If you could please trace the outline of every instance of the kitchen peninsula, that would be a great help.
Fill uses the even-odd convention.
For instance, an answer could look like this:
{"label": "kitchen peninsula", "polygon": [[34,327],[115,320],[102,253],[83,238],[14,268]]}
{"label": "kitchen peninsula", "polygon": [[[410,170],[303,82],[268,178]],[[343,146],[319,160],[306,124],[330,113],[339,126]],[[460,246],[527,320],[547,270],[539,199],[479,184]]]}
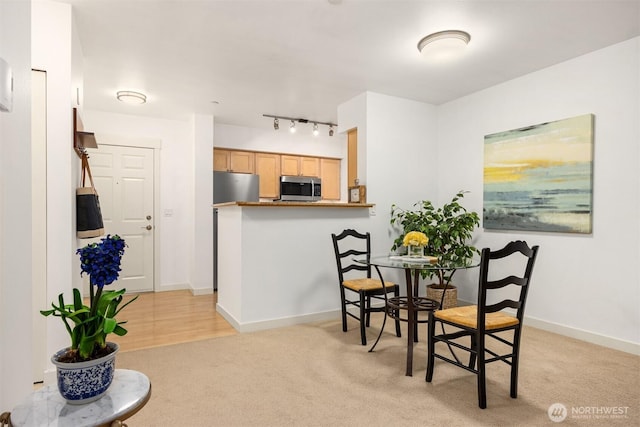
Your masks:
{"label": "kitchen peninsula", "polygon": [[305,202],[233,202],[213,205],[218,209],[218,292],[217,311],[240,332],[246,332],[339,317],[340,303],[335,258],[331,241],[331,233],[336,233],[348,228],[370,230],[370,209],[372,204]]}

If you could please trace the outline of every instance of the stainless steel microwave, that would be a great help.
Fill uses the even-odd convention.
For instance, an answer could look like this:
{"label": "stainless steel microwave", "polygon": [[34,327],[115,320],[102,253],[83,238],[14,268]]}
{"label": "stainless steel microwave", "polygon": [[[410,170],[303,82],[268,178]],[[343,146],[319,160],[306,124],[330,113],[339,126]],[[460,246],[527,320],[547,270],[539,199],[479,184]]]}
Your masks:
{"label": "stainless steel microwave", "polygon": [[311,202],[321,200],[321,179],[317,177],[293,176],[280,176],[280,200],[285,201],[296,201]]}

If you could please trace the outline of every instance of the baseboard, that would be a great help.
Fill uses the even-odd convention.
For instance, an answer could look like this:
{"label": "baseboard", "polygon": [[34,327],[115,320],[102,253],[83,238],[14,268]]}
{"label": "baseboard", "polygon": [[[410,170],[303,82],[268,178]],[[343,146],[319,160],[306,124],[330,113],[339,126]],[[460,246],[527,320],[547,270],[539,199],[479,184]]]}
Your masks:
{"label": "baseboard", "polygon": [[[611,337],[580,329],[543,320],[535,317],[525,316],[524,325],[532,327],[587,342],[598,345],[617,350],[636,355],[640,355],[640,344]],[[460,305],[467,305],[476,304],[459,300]]]}
{"label": "baseboard", "polygon": [[554,323],[531,317],[525,316],[525,325],[530,326],[565,336],[588,342],[594,344],[617,350],[636,355],[640,355],[640,344],[615,338],[610,337],[592,332]]}
{"label": "baseboard", "polygon": [[43,385],[56,384],[57,384],[57,371],[55,366],[53,366],[53,367],[45,369],[43,377]]}
{"label": "baseboard", "polygon": [[159,288],[154,290],[156,292],[175,291],[176,290],[191,290],[190,284],[186,283],[177,283],[173,284],[161,285]]}
{"label": "baseboard", "polygon": [[193,296],[197,296],[213,294],[213,288],[208,287],[206,288],[191,288],[190,290]]}
{"label": "baseboard", "polygon": [[242,333],[258,331],[302,324],[318,321],[333,320],[340,317],[340,310],[333,310],[325,312],[308,314],[297,316],[265,320],[255,322],[241,323],[230,314],[222,307],[218,304],[216,304],[216,312],[220,314],[233,328]]}
{"label": "baseboard", "polygon": [[[525,316],[525,325],[594,344],[640,356],[640,344],[614,338],[575,328],[550,322],[529,316]],[[300,324],[316,321],[330,320],[335,319],[340,317],[340,310],[335,310],[319,313],[276,319],[241,324],[221,307],[220,305],[216,305],[216,309],[238,332],[250,332]],[[467,301],[457,300],[460,306],[474,304]]]}

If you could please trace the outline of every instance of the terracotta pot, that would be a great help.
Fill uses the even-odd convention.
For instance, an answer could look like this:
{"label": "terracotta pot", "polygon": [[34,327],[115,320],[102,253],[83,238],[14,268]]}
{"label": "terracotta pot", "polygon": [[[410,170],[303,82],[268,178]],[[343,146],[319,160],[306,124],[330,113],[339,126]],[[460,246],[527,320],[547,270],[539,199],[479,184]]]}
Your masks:
{"label": "terracotta pot", "polygon": [[82,362],[72,363],[59,362],[57,359],[68,351],[68,348],[58,351],[51,359],[52,363],[57,367],[57,379],[58,389],[64,399],[71,404],[83,404],[95,401],[104,395],[112,382],[115,370],[115,356],[119,349],[118,344],[109,342],[106,345],[114,350],[109,354],[97,359]]}
{"label": "terracotta pot", "polygon": [[457,288],[451,284],[446,287],[446,293],[444,290],[444,288],[437,284],[431,284],[427,286],[427,298],[434,300],[440,303],[442,300],[443,293],[445,293],[441,309],[445,309],[455,307],[457,306]]}

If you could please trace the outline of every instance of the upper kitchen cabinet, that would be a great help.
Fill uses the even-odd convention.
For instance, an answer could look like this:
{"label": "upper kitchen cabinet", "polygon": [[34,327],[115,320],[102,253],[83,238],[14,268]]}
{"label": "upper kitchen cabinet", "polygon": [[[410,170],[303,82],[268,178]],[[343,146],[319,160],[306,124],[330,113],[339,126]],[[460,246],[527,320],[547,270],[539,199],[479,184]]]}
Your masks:
{"label": "upper kitchen cabinet", "polygon": [[255,173],[255,152],[234,150],[218,149],[213,149],[213,167],[214,171],[221,171],[241,173]]}
{"label": "upper kitchen cabinet", "polygon": [[281,168],[280,163],[282,157],[278,154],[255,152],[255,164],[256,174],[260,176],[259,185],[259,198],[278,198],[280,194],[280,190],[279,186],[281,173],[280,172]]}
{"label": "upper kitchen cabinet", "polygon": [[320,169],[320,158],[304,156],[281,155],[281,175],[298,176],[306,176],[319,177],[321,172]]}
{"label": "upper kitchen cabinet", "polygon": [[341,200],[340,183],[340,175],[341,163],[340,159],[322,158],[320,160],[320,164],[322,184],[322,200]]}

